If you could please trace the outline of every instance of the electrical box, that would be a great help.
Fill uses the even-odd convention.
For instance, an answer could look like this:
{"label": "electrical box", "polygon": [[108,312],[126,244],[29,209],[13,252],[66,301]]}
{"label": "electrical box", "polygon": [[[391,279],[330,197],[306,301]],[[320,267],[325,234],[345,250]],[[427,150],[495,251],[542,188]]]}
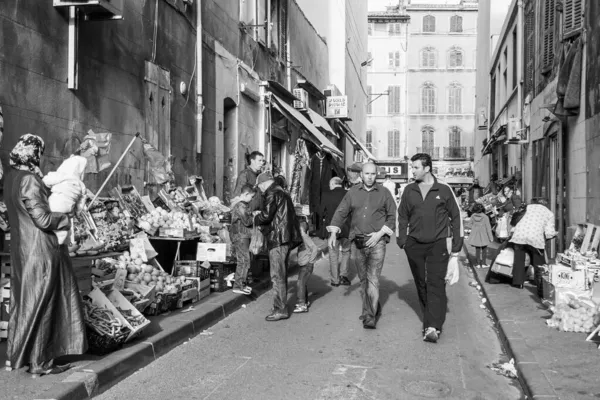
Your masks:
{"label": "electrical box", "polygon": [[72,7],[77,7],[79,11],[81,11],[87,20],[97,20],[118,19],[122,19],[123,15],[123,0],[87,0],[89,1],[82,0],[78,1],[68,0],[53,0],[53,5],[55,8]]}

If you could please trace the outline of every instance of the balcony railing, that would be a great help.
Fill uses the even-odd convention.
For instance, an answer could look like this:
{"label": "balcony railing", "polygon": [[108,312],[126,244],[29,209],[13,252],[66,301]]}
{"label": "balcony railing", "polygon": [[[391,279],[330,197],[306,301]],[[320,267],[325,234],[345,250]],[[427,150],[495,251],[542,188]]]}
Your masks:
{"label": "balcony railing", "polygon": [[467,147],[444,147],[444,159],[447,160],[465,160],[467,157]]}
{"label": "balcony railing", "polygon": [[439,160],[439,147],[417,147],[417,153],[425,153],[430,155],[433,161],[434,160]]}

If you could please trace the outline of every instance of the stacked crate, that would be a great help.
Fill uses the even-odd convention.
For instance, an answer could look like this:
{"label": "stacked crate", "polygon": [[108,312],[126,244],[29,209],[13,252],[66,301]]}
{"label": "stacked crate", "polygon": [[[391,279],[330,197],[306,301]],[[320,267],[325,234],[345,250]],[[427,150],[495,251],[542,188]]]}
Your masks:
{"label": "stacked crate", "polygon": [[7,339],[9,315],[10,287],[9,276],[10,278],[10,256],[1,256],[0,259],[0,330],[0,341]]}

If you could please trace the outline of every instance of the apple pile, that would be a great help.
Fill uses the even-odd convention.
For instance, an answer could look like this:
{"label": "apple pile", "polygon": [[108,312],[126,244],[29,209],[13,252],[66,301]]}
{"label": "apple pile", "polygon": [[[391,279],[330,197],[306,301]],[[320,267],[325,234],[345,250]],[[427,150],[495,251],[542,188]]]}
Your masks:
{"label": "apple pile", "polygon": [[146,263],[137,255],[132,255],[126,251],[119,257],[117,267],[126,269],[128,273],[127,280],[133,282],[155,287],[156,291],[169,294],[177,294],[187,282],[186,277],[182,276],[178,277],[173,277],[167,273],[153,266]]}
{"label": "apple pile", "polygon": [[149,213],[141,216],[138,221],[138,225],[143,229],[148,231],[155,230],[162,227],[169,228],[184,228],[189,229],[189,218],[186,213],[178,211],[167,211],[160,207],[158,207]]}

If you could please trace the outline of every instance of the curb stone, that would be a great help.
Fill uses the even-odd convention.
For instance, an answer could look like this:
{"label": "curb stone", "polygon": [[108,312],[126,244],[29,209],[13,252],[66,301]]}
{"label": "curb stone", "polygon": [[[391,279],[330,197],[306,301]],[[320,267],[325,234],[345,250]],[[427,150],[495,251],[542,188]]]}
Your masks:
{"label": "curb stone", "polygon": [[463,250],[465,254],[474,279],[480,286],[485,298],[488,299],[486,303],[487,307],[491,314],[497,328],[500,339],[509,357],[515,360],[515,367],[518,373],[518,379],[527,399],[559,399],[552,385],[545,375],[542,369],[536,359],[532,349],[528,346],[524,340],[527,336],[522,333],[518,325],[515,321],[507,319],[500,319],[497,312],[494,308],[493,301],[493,296],[488,296],[484,280],[477,272],[472,263],[472,256],[469,252],[465,244],[463,244]]}
{"label": "curb stone", "polygon": [[[75,400],[88,399],[100,394],[154,361],[171,350],[201,333],[205,329],[213,325],[239,309],[244,305],[256,300],[270,289],[270,277],[262,278],[252,286],[253,291],[251,296],[230,293],[224,294],[225,300],[218,302],[219,298],[193,304],[203,311],[194,315],[182,314],[180,318],[173,320],[159,332],[129,347],[121,349],[87,365],[80,370],[75,370],[61,382],[47,390],[41,395],[36,395],[35,400]],[[295,268],[291,267],[288,271],[290,275],[295,272]]]}

